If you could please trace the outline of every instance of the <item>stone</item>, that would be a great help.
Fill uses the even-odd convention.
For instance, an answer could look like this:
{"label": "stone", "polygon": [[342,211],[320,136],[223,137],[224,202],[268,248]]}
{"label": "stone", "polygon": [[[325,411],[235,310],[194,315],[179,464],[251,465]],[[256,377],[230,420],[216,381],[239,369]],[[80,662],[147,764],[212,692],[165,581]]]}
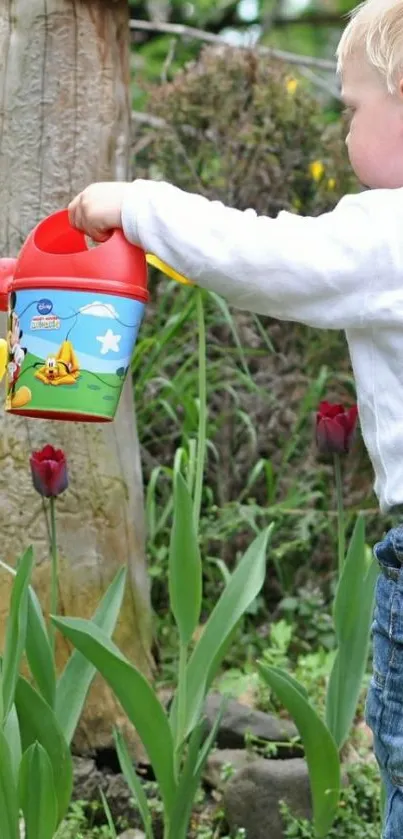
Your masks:
{"label": "stone", "polygon": [[95,762],[93,759],[74,756],[73,761],[74,783],[73,796],[75,800],[91,801],[99,799],[99,788],[104,787],[102,771],[98,770]]}
{"label": "stone", "polygon": [[110,808],[114,818],[123,817],[136,828],[141,823],[138,811],[133,805],[133,797],[123,774],[107,775],[107,783],[105,789],[105,794]]}
{"label": "stone", "polygon": [[118,836],[118,839],[146,839],[146,837],[144,833],[140,830],[136,829],[128,829]]}
{"label": "stone", "polygon": [[222,791],[230,779],[233,775],[248,766],[253,762],[261,758],[255,753],[240,749],[216,749],[209,754],[203,774],[203,779],[214,788]]}
{"label": "stone", "polygon": [[91,802],[100,800],[100,788],[106,796],[113,818],[124,817],[134,825],[139,824],[139,815],[137,809],[133,806],[131,793],[123,775],[109,772],[98,769],[94,760],[75,756],[73,759],[74,775],[73,799]]}
{"label": "stone", "polygon": [[224,791],[224,805],[226,818],[230,827],[234,832],[240,828],[245,828],[248,839],[283,839],[283,823],[279,808],[279,801],[284,800],[296,816],[310,819],[312,815],[310,790],[307,766],[304,760],[300,758],[280,760],[268,760],[260,758],[237,773],[229,782]]}
{"label": "stone", "polygon": [[[242,749],[245,745],[245,735],[249,734],[266,741],[285,743],[298,736],[298,731],[293,723],[273,715],[254,709],[235,700],[228,700],[220,726],[216,743],[219,748]],[[208,729],[210,730],[218,714],[223,698],[222,694],[212,693],[207,697],[204,710],[206,716]],[[291,746],[287,749],[287,757],[295,753],[295,747]]]}

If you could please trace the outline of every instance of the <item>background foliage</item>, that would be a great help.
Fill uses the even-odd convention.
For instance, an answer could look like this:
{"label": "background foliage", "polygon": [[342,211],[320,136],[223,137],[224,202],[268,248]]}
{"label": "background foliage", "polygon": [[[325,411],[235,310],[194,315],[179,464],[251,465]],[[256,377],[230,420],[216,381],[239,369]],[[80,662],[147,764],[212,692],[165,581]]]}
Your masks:
{"label": "background foliage", "polygon": [[[302,54],[332,58],[347,15],[356,4],[350,0],[269,0],[188,0],[128,0],[132,18],[182,24],[203,29],[210,33],[221,34],[233,43],[264,45]],[[157,79],[161,72],[161,63],[172,48],[172,37],[154,32],[132,33],[136,52],[135,64],[145,71],[150,78]],[[184,61],[196,55],[200,46],[197,40],[177,41],[175,45],[173,67],[180,67]]]}
{"label": "background foliage", "polygon": [[[324,332],[229,310],[224,301],[213,295],[206,297],[208,329],[208,402],[209,406],[208,459],[202,525],[203,552],[211,561],[204,570],[214,591],[217,585],[217,568],[225,575],[225,563],[231,568],[253,532],[274,519],[277,525],[272,550],[272,561],[259,617],[266,627],[268,607],[276,609],[281,598],[294,594],[302,586],[331,585],[336,552],[333,486],[330,465],[319,460],[314,442],[313,415],[320,398],[353,403],[355,392],[344,336],[336,331]],[[349,170],[344,141],[345,127],[340,119],[335,119],[332,100],[325,108],[314,87],[292,67],[245,49],[218,47],[202,49],[197,62],[190,62],[163,85],[143,84],[149,122],[135,127],[133,166],[136,176],[161,178],[242,209],[252,206],[259,212],[275,216],[280,209],[312,214],[329,211],[346,191],[361,189]],[[165,527],[170,518],[170,468],[177,449],[196,434],[198,415],[194,300],[193,291],[154,277],[152,303],[136,349],[133,370],[147,490],[151,558],[156,609],[163,615],[166,601],[164,594]],[[345,485],[351,520],[360,507],[367,510],[369,536],[379,533],[371,471],[360,439],[346,465]]]}

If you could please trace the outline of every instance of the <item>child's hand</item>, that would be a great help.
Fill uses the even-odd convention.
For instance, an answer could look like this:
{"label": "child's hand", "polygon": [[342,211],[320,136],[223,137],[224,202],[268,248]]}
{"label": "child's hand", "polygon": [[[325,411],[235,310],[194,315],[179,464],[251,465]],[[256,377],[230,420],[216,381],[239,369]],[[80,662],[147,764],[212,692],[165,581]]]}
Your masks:
{"label": "child's hand", "polygon": [[125,182],[105,182],[90,185],[70,202],[68,209],[70,222],[72,226],[77,228],[96,241],[101,242],[107,240],[110,230],[122,227],[121,214],[123,198],[129,184]]}

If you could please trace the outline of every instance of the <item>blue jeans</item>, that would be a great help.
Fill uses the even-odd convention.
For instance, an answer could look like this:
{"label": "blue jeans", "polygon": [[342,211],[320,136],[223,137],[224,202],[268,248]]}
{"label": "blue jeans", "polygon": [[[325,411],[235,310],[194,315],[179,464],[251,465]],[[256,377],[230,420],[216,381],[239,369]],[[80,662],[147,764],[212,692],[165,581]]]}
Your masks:
{"label": "blue jeans", "polygon": [[379,563],[381,571],[376,586],[375,608],[373,626],[373,672],[366,704],[366,720],[374,735],[374,749],[386,791],[385,816],[382,837],[386,839],[402,839],[403,835],[403,524],[389,531],[383,540],[375,545],[374,554]]}

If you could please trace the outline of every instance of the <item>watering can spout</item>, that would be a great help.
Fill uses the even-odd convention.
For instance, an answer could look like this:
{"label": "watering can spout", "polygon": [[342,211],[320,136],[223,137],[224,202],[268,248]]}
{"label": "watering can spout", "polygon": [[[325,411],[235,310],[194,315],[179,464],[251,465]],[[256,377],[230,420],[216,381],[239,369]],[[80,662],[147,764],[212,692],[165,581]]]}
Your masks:
{"label": "watering can spout", "polygon": [[14,258],[0,258],[0,312],[8,312],[8,304],[9,292],[10,292],[16,266],[18,260]]}

